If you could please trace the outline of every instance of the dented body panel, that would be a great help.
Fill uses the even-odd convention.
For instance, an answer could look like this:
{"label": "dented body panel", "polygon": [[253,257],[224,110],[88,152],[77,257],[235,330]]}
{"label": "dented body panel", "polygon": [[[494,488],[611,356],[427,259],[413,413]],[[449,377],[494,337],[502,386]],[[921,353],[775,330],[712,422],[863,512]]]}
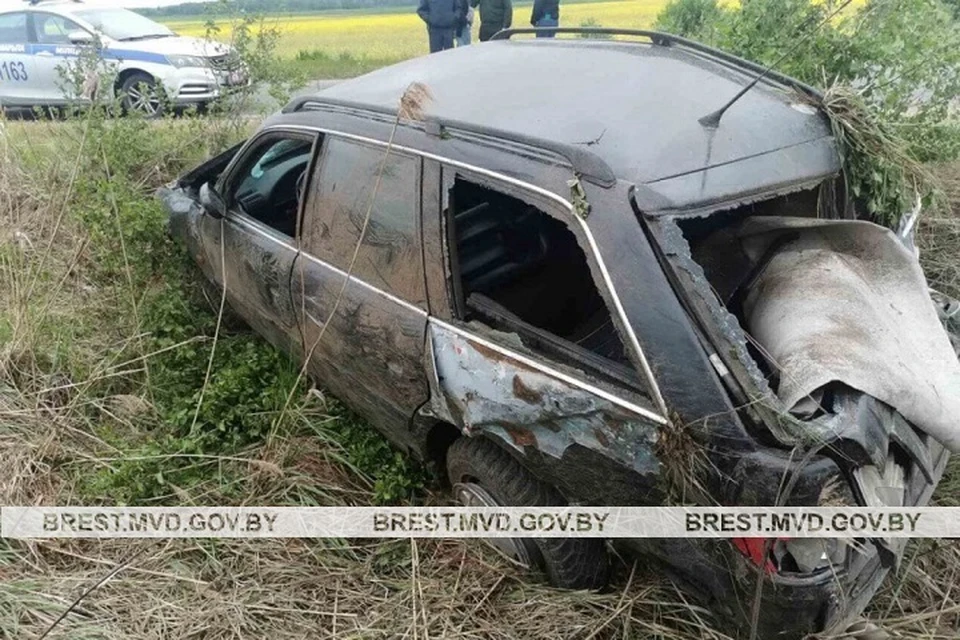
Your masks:
{"label": "dented body panel", "polygon": [[437,414],[447,416],[470,436],[492,435],[522,455],[530,448],[559,461],[573,444],[598,453],[637,474],[652,477],[660,473],[660,464],[656,456],[659,424],[649,418],[626,407],[630,403],[610,401],[584,385],[573,384],[548,366],[532,366],[527,359],[506,349],[493,347],[489,342],[441,323],[432,322],[429,331],[437,377],[438,393],[433,395],[432,404]]}

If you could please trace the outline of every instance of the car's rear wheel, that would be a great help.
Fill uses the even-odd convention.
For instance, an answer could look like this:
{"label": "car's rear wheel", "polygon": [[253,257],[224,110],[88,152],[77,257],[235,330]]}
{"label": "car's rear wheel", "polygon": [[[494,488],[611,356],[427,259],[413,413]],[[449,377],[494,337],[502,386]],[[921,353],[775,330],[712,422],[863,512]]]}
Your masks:
{"label": "car's rear wheel", "polygon": [[151,75],[141,72],[131,74],[125,79],[120,90],[123,109],[128,113],[137,113],[147,118],[157,118],[163,114],[165,105],[162,88]]}
{"label": "car's rear wheel", "polygon": [[[479,438],[460,438],[452,444],[447,454],[447,468],[455,497],[466,506],[564,506],[566,502],[556,489],[536,479],[520,464],[492,441]],[[488,541],[497,549],[521,564],[542,569],[554,586],[575,589],[598,589],[606,584],[609,571],[609,561],[604,540],[590,538],[495,538]]]}

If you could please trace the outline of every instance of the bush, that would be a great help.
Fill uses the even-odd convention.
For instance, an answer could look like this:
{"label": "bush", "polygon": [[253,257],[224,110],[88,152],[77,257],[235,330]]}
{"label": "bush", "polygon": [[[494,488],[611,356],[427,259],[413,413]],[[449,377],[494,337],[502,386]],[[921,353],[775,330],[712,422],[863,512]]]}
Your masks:
{"label": "bush", "polygon": [[[604,26],[593,17],[588,17],[580,22],[580,28],[601,28]],[[579,37],[587,39],[593,38],[594,39],[610,39],[613,37],[608,34],[598,34],[580,33]]]}
{"label": "bush", "polygon": [[[813,86],[850,88],[857,99],[844,101],[846,116],[854,103],[866,111],[858,117],[895,144],[896,149],[876,149],[877,156],[846,163],[847,176],[866,209],[886,212],[886,221],[893,222],[901,211],[890,210],[912,200],[914,185],[897,178],[888,165],[890,157],[904,152],[916,162],[947,161],[960,157],[960,121],[953,110],[960,91],[960,28],[950,7],[939,0],[870,0],[862,7],[834,15],[841,3],[837,0],[743,0],[735,5],[720,5],[709,0],[673,0],[658,17],[657,28],[696,37],[712,45],[766,65],[777,63],[779,70]],[[845,160],[851,160],[858,149],[845,149]],[[921,190],[930,197],[933,188],[921,184]],[[960,7],[959,0],[951,0],[952,9]]]}
{"label": "bush", "polygon": [[709,39],[704,33],[705,29],[714,28],[720,17],[720,9],[716,0],[675,0],[667,5],[658,17],[655,29],[686,37],[701,40]]}

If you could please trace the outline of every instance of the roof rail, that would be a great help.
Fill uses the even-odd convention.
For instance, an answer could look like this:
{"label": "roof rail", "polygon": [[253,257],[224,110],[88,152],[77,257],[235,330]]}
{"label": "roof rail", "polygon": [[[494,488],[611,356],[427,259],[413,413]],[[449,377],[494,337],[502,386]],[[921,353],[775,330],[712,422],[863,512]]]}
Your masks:
{"label": "roof rail", "polygon": [[[602,187],[608,188],[616,184],[617,176],[604,160],[582,146],[574,144],[556,142],[528,136],[514,132],[505,131],[444,118],[428,117],[424,124],[424,130],[429,135],[442,137],[445,128],[466,133],[496,138],[552,153],[566,160],[577,174],[586,180]],[[281,111],[286,114],[326,107],[349,109],[396,117],[396,109],[316,95],[297,98],[288,103]]]}
{"label": "roof rail", "polygon": [[822,98],[822,92],[814,87],[773,70],[768,71],[766,67],[701,43],[668,33],[648,30],[596,27],[565,27],[531,28],[506,28],[492,36],[491,40],[508,40],[514,35],[534,34],[548,32],[555,34],[563,34],[623,36],[633,36],[647,38],[653,45],[667,47],[676,46],[694,51],[757,74],[766,73],[766,78],[771,79],[782,85],[792,88],[817,98]]}
{"label": "roof rail", "polygon": [[32,6],[49,3],[61,3],[71,1],[74,3],[82,4],[84,0],[23,0]]}

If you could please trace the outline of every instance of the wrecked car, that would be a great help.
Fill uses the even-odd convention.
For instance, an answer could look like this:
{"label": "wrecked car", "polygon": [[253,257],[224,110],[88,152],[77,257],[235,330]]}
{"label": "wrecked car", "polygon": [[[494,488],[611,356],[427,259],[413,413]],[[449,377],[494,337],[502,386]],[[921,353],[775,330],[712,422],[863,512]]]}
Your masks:
{"label": "wrecked car", "polygon": [[[680,38],[652,32],[618,31],[630,40],[520,39],[505,31],[491,42],[401,63],[292,102],[246,142],[188,173],[161,193],[173,232],[239,315],[267,340],[308,364],[310,373],[404,451],[445,468],[457,499],[469,505],[814,505],[923,505],[931,498],[955,441],[951,400],[936,393],[957,383],[957,357],[943,326],[955,303],[930,297],[909,236],[857,219],[829,124],[814,106],[815,90],[771,71],[714,122],[700,122],[764,71],[752,63]],[[774,540],[628,540],[631,550],[660,559],[671,576],[707,601],[736,634],[756,623],[759,638],[793,638],[824,630],[843,630],[859,615],[903,550],[894,540],[864,540],[854,544],[786,539]],[[599,540],[497,540],[503,550],[566,588],[597,588],[607,580],[609,548]],[[400,117],[398,103],[411,83],[423,83],[433,96],[421,118]],[[918,375],[929,388],[920,392],[910,385]]]}

